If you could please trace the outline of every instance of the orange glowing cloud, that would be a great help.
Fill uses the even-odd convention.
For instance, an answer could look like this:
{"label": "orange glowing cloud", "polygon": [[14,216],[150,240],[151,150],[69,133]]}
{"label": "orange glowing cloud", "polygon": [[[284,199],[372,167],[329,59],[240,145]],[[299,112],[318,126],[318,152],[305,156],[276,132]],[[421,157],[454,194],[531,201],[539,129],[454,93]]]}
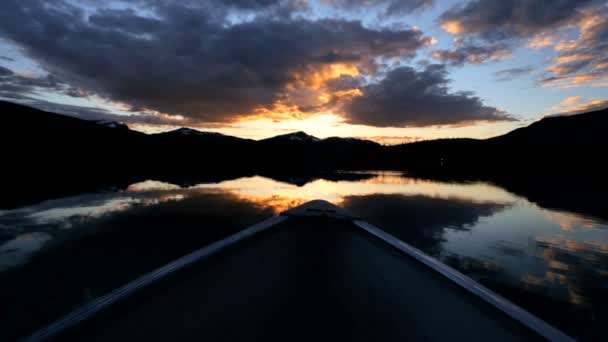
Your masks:
{"label": "orange glowing cloud", "polygon": [[594,68],[598,70],[608,70],[608,61],[600,61],[593,64]]}
{"label": "orange glowing cloud", "polygon": [[294,87],[300,87],[302,86],[313,89],[319,89],[323,87],[327,81],[338,78],[341,76],[359,76],[359,69],[354,64],[336,63],[337,64],[324,65],[304,74],[295,74],[294,76],[296,80],[289,86]]}
{"label": "orange glowing cloud", "polygon": [[569,105],[580,102],[583,99],[579,96],[573,96],[565,99],[562,103],[562,105]]}
{"label": "orange glowing cloud", "polygon": [[571,96],[564,100],[558,105],[551,107],[551,109],[559,113],[564,114],[573,114],[591,111],[600,109],[608,107],[608,100],[590,98],[585,101],[582,97],[578,96]]}
{"label": "orange glowing cloud", "polygon": [[463,32],[464,32],[464,28],[460,22],[455,20],[450,20],[442,23],[441,26],[445,31],[451,34],[459,34]]}
{"label": "orange glowing cloud", "polygon": [[540,34],[535,36],[529,41],[527,45],[529,48],[533,48],[537,49],[553,45],[554,44],[554,40],[553,36],[546,34]]}
{"label": "orange glowing cloud", "polygon": [[[586,83],[593,82],[593,85],[606,86],[606,82],[596,82],[608,80],[608,75],[603,71],[608,69],[608,62],[602,60],[604,55],[599,47],[601,46],[602,33],[608,21],[606,17],[591,11],[582,11],[578,20],[572,23],[571,27],[578,27],[578,38],[569,40],[563,40],[557,43],[554,48],[556,51],[564,53],[551,59],[555,64],[547,69],[557,75],[569,75],[561,77],[551,77],[544,80],[549,84],[546,85],[564,88],[575,87]],[[585,72],[575,75],[571,74],[581,71]]]}
{"label": "orange glowing cloud", "polygon": [[574,40],[563,40],[559,42],[554,46],[555,50],[560,52],[573,50],[577,48],[577,42]]}
{"label": "orange glowing cloud", "polygon": [[313,115],[332,114],[332,109],[330,105],[338,99],[346,99],[363,95],[359,89],[355,88],[336,91],[332,91],[326,86],[328,81],[337,79],[342,76],[349,76],[354,77],[360,74],[359,68],[355,64],[339,63],[334,64],[322,65],[314,68],[305,73],[297,73],[291,76],[295,79],[286,86],[283,94],[279,100],[278,100],[269,107],[261,107],[257,108],[251,113],[247,113],[239,118],[238,122],[268,119],[275,121],[294,119],[303,119]]}
{"label": "orange glowing cloud", "polygon": [[559,64],[571,63],[574,62],[590,60],[599,57],[595,54],[584,54],[580,53],[578,54],[573,54],[560,56],[553,58],[553,61]]}
{"label": "orange glowing cloud", "polygon": [[[544,86],[550,87],[561,88],[570,88],[578,86],[587,83],[597,81],[604,81],[608,80],[608,75],[606,74],[596,73],[590,72],[580,74],[546,78],[542,80]],[[599,83],[600,87],[601,86],[606,84]]]}

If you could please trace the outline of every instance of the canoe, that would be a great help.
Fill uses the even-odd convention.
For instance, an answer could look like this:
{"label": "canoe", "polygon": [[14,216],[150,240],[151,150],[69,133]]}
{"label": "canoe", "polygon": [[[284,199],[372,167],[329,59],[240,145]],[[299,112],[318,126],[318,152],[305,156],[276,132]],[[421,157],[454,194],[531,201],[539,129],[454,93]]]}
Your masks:
{"label": "canoe", "polygon": [[27,337],[25,341],[56,340],[119,341],[151,340],[192,341],[287,341],[340,340],[365,341],[375,340],[466,341],[510,341],[533,340],[573,341],[569,336],[457,271],[329,202],[316,200],[296,207],[174,261],[104,296],[92,301],[61,319]]}

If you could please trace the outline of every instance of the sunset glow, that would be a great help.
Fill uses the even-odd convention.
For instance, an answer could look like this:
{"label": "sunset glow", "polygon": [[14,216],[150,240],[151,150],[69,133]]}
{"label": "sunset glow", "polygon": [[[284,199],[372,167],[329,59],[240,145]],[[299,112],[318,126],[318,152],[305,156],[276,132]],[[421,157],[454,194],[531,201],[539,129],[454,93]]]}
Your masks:
{"label": "sunset glow", "polygon": [[[15,5],[13,19],[0,27],[0,76],[6,90],[0,91],[0,98],[82,118],[123,122],[138,131],[153,133],[186,127],[257,139],[300,130],[319,137],[337,136],[366,138],[387,144],[451,137],[485,138],[500,135],[563,108],[565,99],[586,98],[589,110],[602,108],[608,95],[608,64],[604,51],[608,18],[606,4],[571,1],[558,8],[549,6],[541,18],[524,2],[507,1],[503,7],[492,5],[491,1],[457,3],[451,0],[415,2],[389,15],[388,9],[402,8],[388,0],[376,3],[354,2],[347,6],[341,1],[268,1],[258,5],[212,3],[218,9],[211,15],[202,3],[174,4],[146,0],[135,4],[120,0],[105,3],[90,1],[76,3],[62,0],[52,4],[34,0],[32,10],[40,9],[41,16],[21,18],[20,5]],[[52,23],[72,23],[61,28],[63,34],[33,40],[25,34],[24,21],[49,33]],[[186,33],[174,13],[190,13],[202,25]],[[75,53],[68,46],[88,46]],[[104,72],[90,73],[92,64]],[[59,18],[49,15],[54,7]],[[81,41],[84,31],[89,40]]]}

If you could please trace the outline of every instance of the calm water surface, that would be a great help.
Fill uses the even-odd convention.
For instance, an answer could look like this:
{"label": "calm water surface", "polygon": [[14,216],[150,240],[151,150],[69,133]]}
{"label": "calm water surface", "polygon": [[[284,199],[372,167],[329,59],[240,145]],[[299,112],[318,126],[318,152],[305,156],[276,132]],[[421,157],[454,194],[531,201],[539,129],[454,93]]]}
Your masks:
{"label": "calm water surface", "polygon": [[578,213],[542,208],[497,186],[484,183],[449,183],[409,178],[397,172],[372,172],[371,176],[360,180],[340,181],[316,180],[299,186],[258,176],[225,181],[220,183],[183,186],[151,180],[133,184],[126,189],[96,193],[87,193],[10,210],[0,210],[0,290],[0,319],[11,327],[2,332],[8,338],[18,337],[82,304],[115,288],[175,258],[291,207],[313,199],[324,199],[346,208],[374,224],[456,268],[573,335],[583,339],[595,339],[608,321],[608,222]]}

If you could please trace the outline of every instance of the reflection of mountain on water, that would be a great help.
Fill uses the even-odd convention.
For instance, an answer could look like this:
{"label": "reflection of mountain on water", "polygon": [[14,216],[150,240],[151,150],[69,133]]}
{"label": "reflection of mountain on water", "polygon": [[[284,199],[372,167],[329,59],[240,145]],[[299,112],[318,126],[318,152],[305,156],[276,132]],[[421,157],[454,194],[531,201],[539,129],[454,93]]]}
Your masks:
{"label": "reflection of mountain on water", "polygon": [[[34,187],[21,188],[16,186],[7,188],[0,196],[0,209],[11,209],[40,202],[46,200],[71,196],[89,192],[111,191],[127,189],[130,185],[151,179],[155,179],[185,188],[196,184],[216,184],[226,181],[255,176],[256,173],[233,171],[235,172],[209,173],[202,173],[194,175],[177,175],[169,173],[148,177],[146,173],[142,172],[137,177],[125,176],[118,174],[92,174],[85,178],[76,178],[68,180],[43,182],[36,180],[32,180],[32,184],[38,184]],[[354,182],[375,178],[376,174],[368,172],[353,172],[347,171],[327,172],[319,171],[298,174],[277,172],[269,173],[260,173],[260,175],[280,182],[301,186],[317,180],[340,181],[350,181]],[[13,180],[5,179],[5,183]]]}
{"label": "reflection of mountain on water", "polygon": [[384,230],[426,252],[433,255],[438,255],[441,250],[440,244],[443,240],[443,234],[446,229],[466,230],[471,225],[475,224],[480,217],[489,216],[507,207],[509,204],[487,202],[479,203],[464,199],[456,198],[436,198],[424,196],[409,196],[398,194],[379,194],[366,196],[348,196],[344,198],[343,206],[365,220],[380,227]]}
{"label": "reflection of mountain on water", "polygon": [[341,171],[339,172],[320,172],[304,174],[290,173],[269,172],[261,173],[260,175],[274,180],[299,186],[303,186],[309,183],[320,179],[337,182],[338,181],[349,181],[356,182],[371,179],[376,177],[376,174],[369,172],[357,172]]}

